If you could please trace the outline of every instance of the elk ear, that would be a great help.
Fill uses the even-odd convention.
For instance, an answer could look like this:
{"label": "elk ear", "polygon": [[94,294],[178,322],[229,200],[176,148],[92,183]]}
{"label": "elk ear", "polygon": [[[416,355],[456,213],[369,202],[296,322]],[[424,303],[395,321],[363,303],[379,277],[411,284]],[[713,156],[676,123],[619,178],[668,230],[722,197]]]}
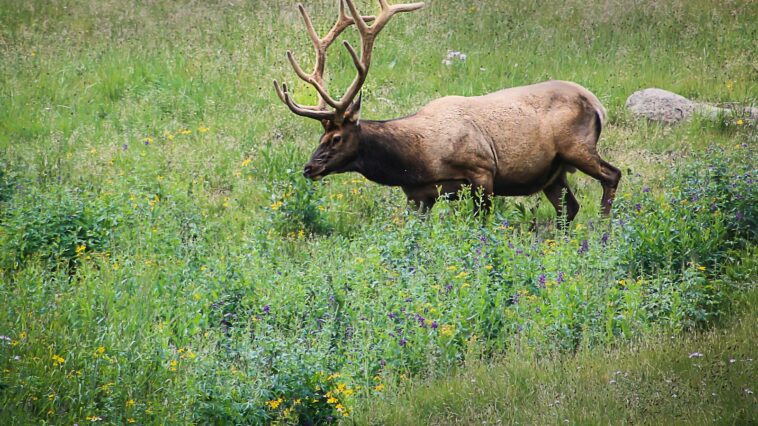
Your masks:
{"label": "elk ear", "polygon": [[360,112],[362,97],[362,91],[354,102],[353,101],[345,113],[344,116],[345,121],[355,123],[356,125],[359,124]]}

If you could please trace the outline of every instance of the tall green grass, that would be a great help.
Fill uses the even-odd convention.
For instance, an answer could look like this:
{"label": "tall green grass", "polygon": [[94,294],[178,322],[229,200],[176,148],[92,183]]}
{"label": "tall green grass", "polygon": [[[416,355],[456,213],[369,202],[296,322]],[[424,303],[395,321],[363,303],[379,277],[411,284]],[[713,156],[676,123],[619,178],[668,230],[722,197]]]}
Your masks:
{"label": "tall green grass", "polygon": [[[395,17],[380,37],[364,95],[364,118],[383,119],[411,113],[428,101],[444,95],[472,95],[551,78],[574,80],[598,94],[612,117],[599,145],[603,156],[625,172],[612,222],[599,218],[600,185],[579,173],[570,177],[583,210],[565,234],[554,227],[554,209],[540,196],[496,200],[494,212],[484,223],[472,216],[472,200],[439,204],[427,219],[407,211],[401,191],[372,184],[356,175],[332,176],[317,185],[304,180],[299,172],[321,132],[319,124],[291,115],[272,92],[271,80],[296,81],[283,53],[291,48],[306,67],[312,53],[294,5],[287,2],[24,2],[12,0],[0,4],[0,297],[5,302],[0,310],[0,423],[236,423],[350,421],[358,408],[372,421],[370,402],[381,401],[401,382],[439,378],[466,365],[518,354],[586,353],[589,360],[604,348],[652,335],[706,328],[725,318],[735,294],[753,287],[755,267],[738,259],[755,255],[755,123],[693,121],[674,128],[634,120],[622,107],[627,96],[639,88],[658,86],[709,102],[754,102],[758,90],[754,45],[758,12],[751,1],[567,2],[547,6],[538,1],[431,1],[423,11]],[[336,95],[354,75],[349,57],[336,46],[329,59],[330,86]],[[330,27],[336,8],[333,0],[306,4],[320,32]],[[448,48],[468,53],[467,61],[442,65]],[[294,83],[296,99],[306,103],[316,95],[302,83]],[[362,11],[374,10],[374,2],[358,1]]]}

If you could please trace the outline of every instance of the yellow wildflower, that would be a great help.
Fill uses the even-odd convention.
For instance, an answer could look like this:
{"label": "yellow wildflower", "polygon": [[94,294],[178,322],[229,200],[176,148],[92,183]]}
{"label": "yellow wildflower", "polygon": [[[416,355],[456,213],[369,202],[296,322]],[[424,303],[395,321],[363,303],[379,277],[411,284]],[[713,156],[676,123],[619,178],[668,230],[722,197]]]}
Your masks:
{"label": "yellow wildflower", "polygon": [[240,167],[245,167],[251,164],[252,160],[251,158],[247,158],[241,162]]}
{"label": "yellow wildflower", "polygon": [[93,356],[93,357],[97,358],[103,355],[106,349],[102,346],[100,346],[94,351]]}
{"label": "yellow wildflower", "polygon": [[187,129],[183,129],[178,132],[178,133],[182,135],[188,135],[192,134],[192,130]]}
{"label": "yellow wildflower", "polygon": [[282,398],[277,398],[279,399],[267,401],[266,404],[267,405],[268,405],[271,410],[276,410],[282,404],[283,400]]}
{"label": "yellow wildflower", "polygon": [[707,268],[701,265],[700,265],[696,268],[700,271],[705,271],[706,269]]}
{"label": "yellow wildflower", "polygon": [[345,407],[341,404],[336,404],[335,407],[337,410],[339,412],[343,414],[343,416],[347,417],[348,415],[348,413]]}
{"label": "yellow wildflower", "polygon": [[283,206],[283,202],[281,201],[276,201],[270,205],[270,208],[275,211],[282,207]]}
{"label": "yellow wildflower", "polygon": [[176,360],[172,360],[170,363],[170,367],[169,370],[173,372],[175,372],[177,371],[177,367],[178,363]]}
{"label": "yellow wildflower", "polygon": [[134,407],[135,405],[135,401],[134,399],[130,399],[126,401],[126,407],[129,408]]}
{"label": "yellow wildflower", "polygon": [[102,421],[102,418],[98,416],[94,416],[95,415],[91,416],[87,416],[86,419],[87,420],[91,422],[97,422]]}
{"label": "yellow wildflower", "polygon": [[453,265],[446,267],[447,270],[453,272],[457,270],[457,267]]}
{"label": "yellow wildflower", "polygon": [[375,391],[380,392],[384,389],[384,385],[385,384],[379,383],[374,388]]}
{"label": "yellow wildflower", "polygon": [[66,360],[62,357],[56,354],[55,353],[52,357],[53,362],[54,366],[58,366],[63,364],[65,361]]}
{"label": "yellow wildflower", "polygon": [[131,423],[136,423],[136,420],[133,418],[127,418],[127,423],[133,424]]}
{"label": "yellow wildflower", "polygon": [[455,278],[462,279],[466,278],[469,274],[467,273],[468,272],[462,271],[456,275]]}
{"label": "yellow wildflower", "polygon": [[738,119],[736,123],[738,126],[742,126],[744,123],[745,122],[741,119]]}
{"label": "yellow wildflower", "polygon": [[337,378],[341,377],[341,373],[337,372],[335,372],[327,377],[327,380],[333,380]]}
{"label": "yellow wildflower", "polygon": [[490,270],[494,267],[491,265],[486,265],[483,267],[487,270]]}
{"label": "yellow wildflower", "polygon": [[327,399],[327,403],[331,404],[335,404],[339,402],[340,401],[336,398],[334,397],[330,397]]}
{"label": "yellow wildflower", "polygon": [[80,255],[82,253],[86,250],[86,245],[84,244],[80,244],[82,245],[77,245],[75,250],[76,254],[76,255]]}
{"label": "yellow wildflower", "polygon": [[209,131],[209,128],[201,125],[201,126],[198,127],[198,132],[201,133],[205,133]]}
{"label": "yellow wildflower", "polygon": [[444,336],[451,336],[453,335],[455,330],[454,326],[450,325],[442,325],[440,328],[440,334]]}

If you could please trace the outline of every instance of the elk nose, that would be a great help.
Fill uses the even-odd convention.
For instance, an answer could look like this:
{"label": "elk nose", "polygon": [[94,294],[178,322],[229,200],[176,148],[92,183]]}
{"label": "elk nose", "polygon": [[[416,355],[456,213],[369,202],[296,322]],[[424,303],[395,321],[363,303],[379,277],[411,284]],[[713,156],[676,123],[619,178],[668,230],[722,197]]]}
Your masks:
{"label": "elk nose", "polygon": [[309,177],[311,170],[312,172],[312,167],[309,165],[307,165],[304,167],[303,174],[305,177]]}

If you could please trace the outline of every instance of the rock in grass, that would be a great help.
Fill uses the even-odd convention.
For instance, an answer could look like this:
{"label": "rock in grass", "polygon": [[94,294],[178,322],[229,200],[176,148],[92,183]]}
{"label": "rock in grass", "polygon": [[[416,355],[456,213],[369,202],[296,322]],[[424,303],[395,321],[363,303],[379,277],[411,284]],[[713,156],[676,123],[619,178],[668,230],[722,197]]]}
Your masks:
{"label": "rock in grass", "polygon": [[626,106],[634,115],[646,118],[650,120],[671,124],[677,123],[688,119],[691,117],[695,109],[694,103],[686,98],[675,93],[660,89],[654,88],[650,88],[635,92],[626,100]]}
{"label": "rock in grass", "polygon": [[643,117],[649,120],[669,124],[674,124],[691,119],[696,114],[711,118],[717,118],[721,116],[729,116],[738,117],[754,120],[758,119],[758,109],[740,107],[731,109],[718,107],[704,103],[695,102],[675,93],[657,88],[649,88],[632,93],[627,100],[625,105],[635,116]]}

